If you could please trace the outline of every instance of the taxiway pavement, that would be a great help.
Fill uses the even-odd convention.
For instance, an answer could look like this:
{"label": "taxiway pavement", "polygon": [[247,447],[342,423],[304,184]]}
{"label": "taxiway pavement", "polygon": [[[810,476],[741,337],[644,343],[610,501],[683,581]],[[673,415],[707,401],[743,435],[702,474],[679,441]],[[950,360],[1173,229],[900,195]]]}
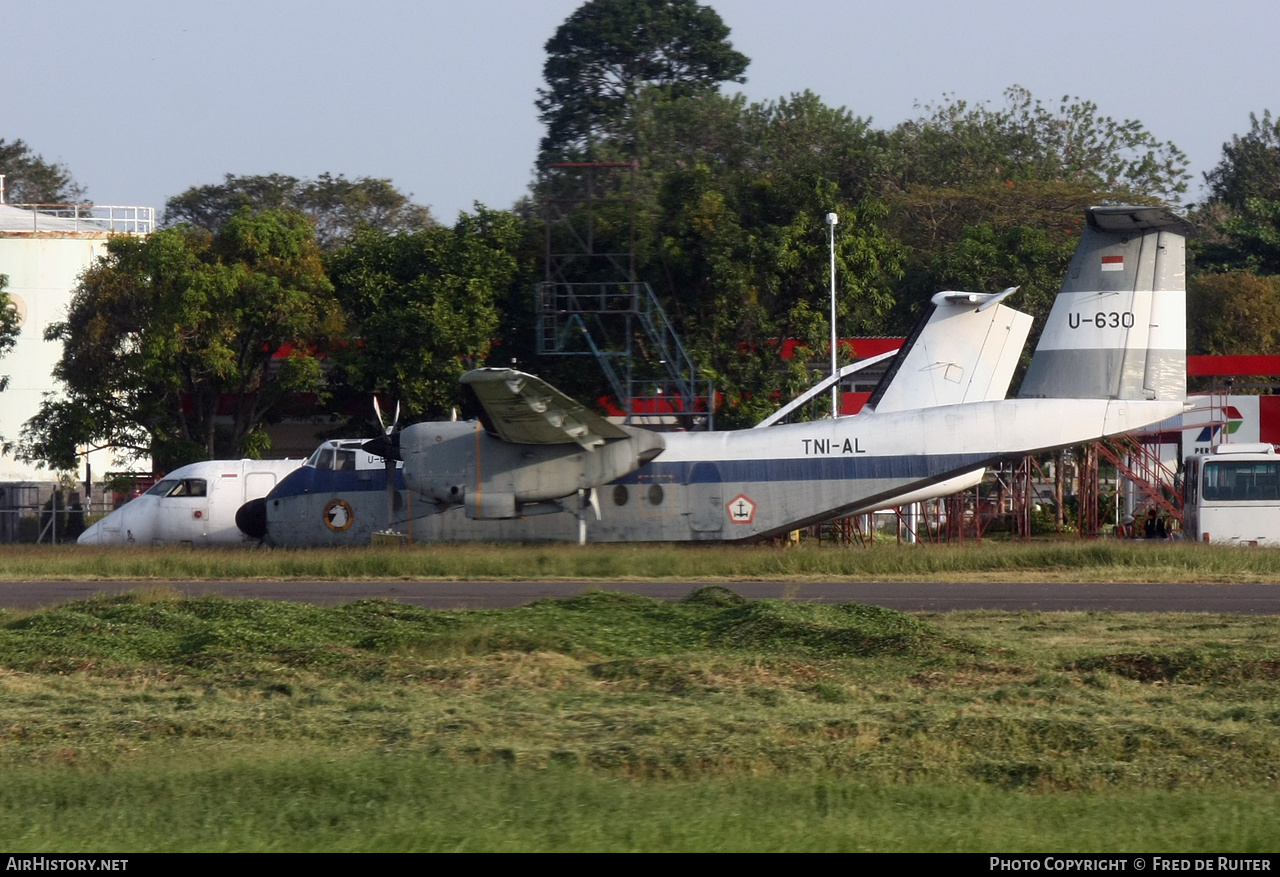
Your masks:
{"label": "taxiway pavement", "polygon": [[[1209,612],[1213,613],[1280,614],[1280,584],[937,583],[933,582],[892,582],[888,583],[798,582],[723,582],[723,586],[750,599],[772,598],[816,602],[859,602],[905,611],[950,611],[985,609],[1011,611]],[[591,589],[613,590],[678,601],[707,582],[630,582],[626,581],[564,582],[512,581],[490,582],[393,581],[289,582],[257,581],[15,581],[0,583],[0,607],[34,609],[99,595],[166,587],[191,596],[215,594],[227,597],[294,601],[330,605],[371,598],[385,598],[436,609],[513,607],[540,599],[572,597]]]}

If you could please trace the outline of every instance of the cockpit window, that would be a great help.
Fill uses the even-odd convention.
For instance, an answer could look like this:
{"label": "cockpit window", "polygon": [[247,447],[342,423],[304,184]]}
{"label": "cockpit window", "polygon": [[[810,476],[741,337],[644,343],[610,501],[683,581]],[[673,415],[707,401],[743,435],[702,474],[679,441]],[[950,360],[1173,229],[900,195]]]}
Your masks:
{"label": "cockpit window", "polygon": [[316,450],[304,465],[322,470],[354,471],[357,466],[357,452],[362,447],[363,441],[333,441],[323,445]]}
{"label": "cockpit window", "polygon": [[178,480],[170,479],[160,481],[148,490],[145,495],[166,496],[173,487],[179,483]]}
{"label": "cockpit window", "polygon": [[169,497],[203,497],[207,495],[207,483],[205,479],[182,479],[174,482],[170,490],[163,495]]}

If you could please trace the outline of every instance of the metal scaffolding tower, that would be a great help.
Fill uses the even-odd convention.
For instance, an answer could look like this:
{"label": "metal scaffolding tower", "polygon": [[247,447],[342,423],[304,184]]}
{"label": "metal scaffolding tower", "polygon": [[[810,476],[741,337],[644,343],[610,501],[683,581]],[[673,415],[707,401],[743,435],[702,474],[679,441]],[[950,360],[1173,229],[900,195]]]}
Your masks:
{"label": "metal scaffolding tower", "polygon": [[697,370],[649,285],[637,280],[635,246],[636,162],[571,162],[550,165],[543,177],[545,244],[545,274],[538,288],[538,354],[595,356],[629,423],[641,423],[653,428],[713,429],[714,423],[714,390],[709,381],[698,379]]}

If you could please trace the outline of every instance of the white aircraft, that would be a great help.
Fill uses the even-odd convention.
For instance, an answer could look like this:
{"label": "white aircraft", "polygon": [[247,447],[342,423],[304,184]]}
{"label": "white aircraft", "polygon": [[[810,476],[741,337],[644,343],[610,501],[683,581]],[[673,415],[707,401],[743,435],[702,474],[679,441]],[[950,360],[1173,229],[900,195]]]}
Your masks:
{"label": "white aircraft", "polygon": [[[660,433],[610,423],[531,375],[509,369],[478,369],[461,378],[482,405],[480,421],[419,423],[364,444],[365,450],[404,462],[395,484],[399,502],[390,522],[421,540],[739,541],[773,536],[820,521],[952,492],[979,479],[985,465],[1130,431],[1183,412],[1185,405],[1185,239],[1191,226],[1162,207],[1097,207],[1087,211],[1087,223],[1017,399],[1004,398],[1031,319],[1000,304],[1005,294],[938,293],[862,412],[852,416],[806,423],[777,424],[785,410],[754,429],[713,433]],[[288,545],[362,543],[388,523],[385,475],[361,485],[309,465],[283,480],[265,501],[266,539]],[[346,515],[342,529],[328,521],[336,502]]]}
{"label": "white aircraft", "polygon": [[81,545],[135,545],[189,544],[195,546],[241,544],[252,540],[237,525],[237,511],[249,501],[266,495],[287,475],[302,466],[302,460],[245,460],[200,462],[181,467],[168,474],[143,495],[135,498],[86,529],[77,540]]}

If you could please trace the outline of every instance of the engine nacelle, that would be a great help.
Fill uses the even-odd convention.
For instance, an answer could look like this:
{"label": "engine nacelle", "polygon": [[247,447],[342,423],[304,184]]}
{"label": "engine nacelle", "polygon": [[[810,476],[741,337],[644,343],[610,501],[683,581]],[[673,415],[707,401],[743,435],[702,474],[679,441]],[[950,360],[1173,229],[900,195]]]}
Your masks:
{"label": "engine nacelle", "polygon": [[477,422],[415,423],[400,434],[400,449],[405,464],[404,477],[410,488],[429,501],[445,505],[464,505],[469,518],[508,518],[522,516],[521,506],[556,501],[611,482],[645,465],[662,451],[664,444],[661,435],[644,430],[622,427],[629,435],[589,449],[573,443],[551,444],[520,444],[494,438]]}

